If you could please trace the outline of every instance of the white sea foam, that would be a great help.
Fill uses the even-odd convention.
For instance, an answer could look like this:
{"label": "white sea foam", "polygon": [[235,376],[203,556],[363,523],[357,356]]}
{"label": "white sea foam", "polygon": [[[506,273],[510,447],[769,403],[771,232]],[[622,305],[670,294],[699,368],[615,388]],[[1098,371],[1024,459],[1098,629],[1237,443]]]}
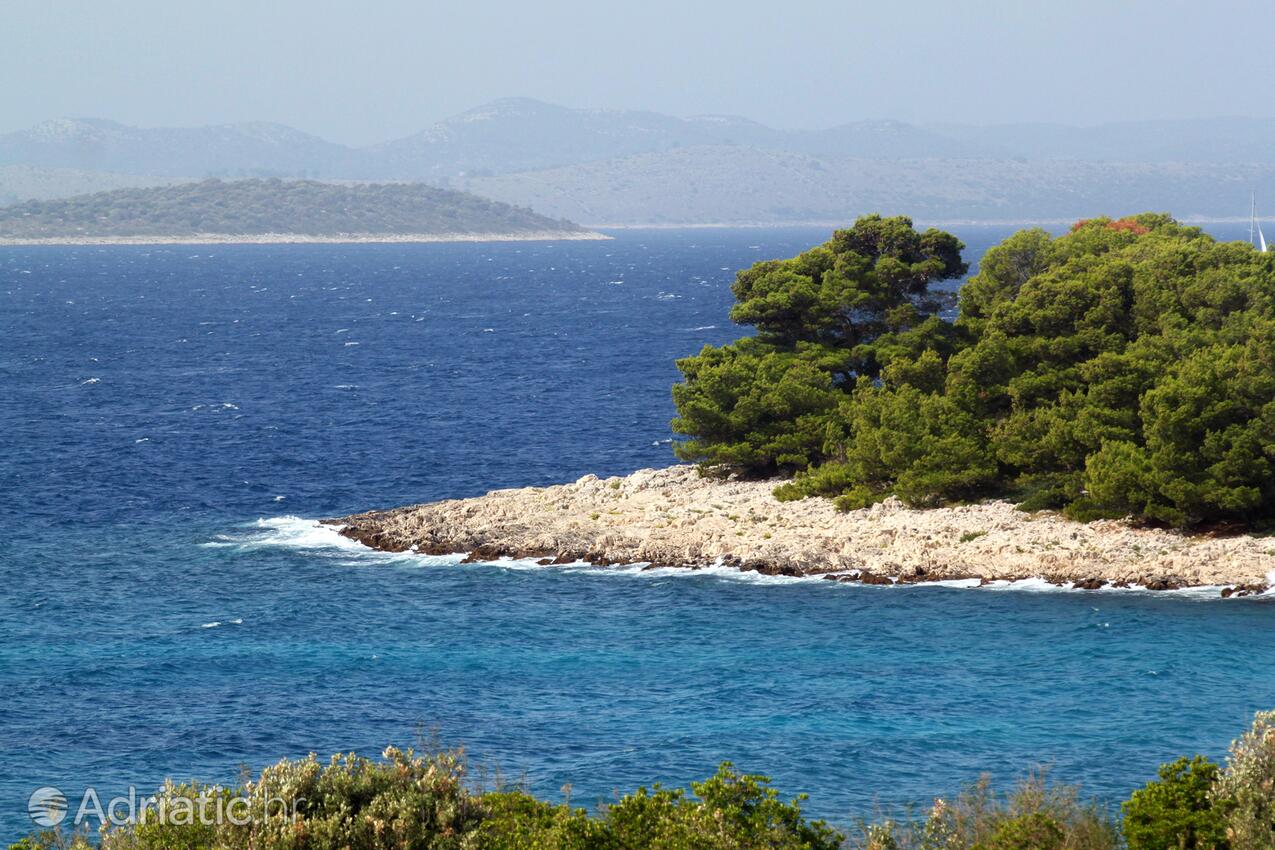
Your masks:
{"label": "white sea foam", "polygon": [[1051,583],[1042,578],[1028,578],[1013,581],[1003,580],[992,581],[982,586],[982,589],[993,590],[1013,590],[1022,592],[1045,593],[1066,591],[1068,587]]}
{"label": "white sea foam", "polygon": [[756,585],[794,585],[815,583],[832,584],[819,576],[799,576],[769,575],[753,571],[743,571],[731,566],[717,564],[712,566],[702,567],[694,570],[676,567],[659,567],[652,569],[639,568],[638,574],[645,578],[696,577],[706,577],[733,582]]}
{"label": "white sea foam", "polygon": [[954,579],[920,583],[922,586],[943,587],[959,589],[975,589],[980,587],[981,583],[980,579],[975,578],[971,579]]}
{"label": "white sea foam", "polygon": [[339,564],[353,566],[374,563],[409,563],[422,566],[457,564],[464,555],[428,556],[413,552],[391,553],[372,549],[339,534],[340,526],[322,524],[318,520],[289,515],[276,517],[262,518],[236,535],[222,535],[199,545],[206,548],[235,547],[242,551],[274,548],[295,550],[327,558],[339,558]]}
{"label": "white sea foam", "polygon": [[252,548],[274,547],[322,550],[372,551],[358,542],[340,535],[338,526],[324,525],[316,520],[290,515],[258,519],[254,527],[260,531],[256,534],[246,536],[241,545]]}
{"label": "white sea foam", "polygon": [[[1037,593],[1129,594],[1147,595],[1159,597],[1169,596],[1179,598],[1220,599],[1224,585],[1195,585],[1172,590],[1151,590],[1145,587],[1136,585],[1121,587],[1109,585],[1092,590],[1078,589],[1072,583],[1058,584],[1051,583],[1042,578],[1029,578],[1012,581],[999,580],[980,585],[978,580],[971,580],[963,586],[973,589],[997,591],[1015,591]],[[957,582],[934,582],[926,584],[933,585],[959,586]]]}

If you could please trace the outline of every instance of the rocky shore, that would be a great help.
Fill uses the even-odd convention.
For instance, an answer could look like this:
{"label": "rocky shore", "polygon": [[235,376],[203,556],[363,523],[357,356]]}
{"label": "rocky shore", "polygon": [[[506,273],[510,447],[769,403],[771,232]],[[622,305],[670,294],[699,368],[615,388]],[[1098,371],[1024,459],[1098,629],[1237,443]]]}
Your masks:
{"label": "rocky shore", "polygon": [[466,553],[471,561],[503,557],[534,558],[546,564],[585,561],[601,565],[645,563],[694,569],[718,563],[774,575],[819,576],[832,580],[881,584],[965,580],[988,582],[1035,578],[1080,589],[1139,586],[1158,591],[1197,586],[1217,587],[1223,597],[1265,592],[1275,567],[1275,537],[1188,535],[1168,530],[1135,528],[1116,520],[1079,524],[1052,512],[1023,513],[1004,500],[939,509],[912,509],[893,499],[865,509],[841,514],[824,498],[779,503],[771,494],[776,482],[708,479],[687,465],[604,479],[589,475],[571,484],[493,491],[485,496],[370,512],[324,522],[340,526],[340,534],[379,550],[437,555]]}

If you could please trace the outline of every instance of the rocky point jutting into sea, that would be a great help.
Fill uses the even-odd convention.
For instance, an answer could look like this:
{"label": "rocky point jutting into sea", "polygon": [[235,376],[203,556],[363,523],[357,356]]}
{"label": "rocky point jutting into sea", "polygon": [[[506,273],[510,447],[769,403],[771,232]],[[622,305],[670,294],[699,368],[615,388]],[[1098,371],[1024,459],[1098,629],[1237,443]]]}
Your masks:
{"label": "rocky point jutting into sea", "polygon": [[1191,586],[1219,586],[1223,596],[1263,592],[1275,567],[1275,542],[1249,535],[1211,536],[1135,527],[1120,521],[1074,522],[1054,512],[1025,513],[1004,500],[951,507],[915,510],[893,498],[864,509],[840,513],[830,500],[816,498],[783,502],[773,496],[774,481],[705,478],[692,466],[676,466],[605,479],[588,475],[571,484],[492,491],[485,496],[370,512],[327,521],[341,526],[340,533],[375,549],[438,554],[468,553],[473,561],[508,557],[540,559],[544,564],[586,561],[601,565],[646,563],[695,569],[719,563],[766,573],[878,584],[927,582],[962,579],[986,582],[1035,578],[1083,589],[1133,585],[1161,591]]}

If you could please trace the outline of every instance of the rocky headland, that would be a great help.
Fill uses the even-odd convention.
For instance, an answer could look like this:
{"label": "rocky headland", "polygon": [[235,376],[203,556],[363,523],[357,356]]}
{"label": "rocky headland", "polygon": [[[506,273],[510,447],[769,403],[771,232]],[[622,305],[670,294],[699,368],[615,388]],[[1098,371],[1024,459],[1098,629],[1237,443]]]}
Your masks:
{"label": "rocky headland", "polygon": [[1078,589],[1139,586],[1154,590],[1215,586],[1224,597],[1265,592],[1275,567],[1275,540],[1247,535],[1212,536],[1136,527],[1117,521],[1077,523],[1052,512],[1024,513],[1005,500],[933,509],[914,509],[893,498],[862,510],[839,512],[829,500],[818,498],[781,502],[773,497],[774,481],[705,478],[692,466],[676,466],[605,479],[588,475],[571,484],[492,491],[484,496],[363,513],[329,521],[345,536],[379,550],[437,555],[464,553],[473,561],[508,557],[537,559],[544,563],[646,564],[694,569],[719,564],[776,575],[819,576],[832,580],[880,584],[975,580],[981,583],[1035,578]]}

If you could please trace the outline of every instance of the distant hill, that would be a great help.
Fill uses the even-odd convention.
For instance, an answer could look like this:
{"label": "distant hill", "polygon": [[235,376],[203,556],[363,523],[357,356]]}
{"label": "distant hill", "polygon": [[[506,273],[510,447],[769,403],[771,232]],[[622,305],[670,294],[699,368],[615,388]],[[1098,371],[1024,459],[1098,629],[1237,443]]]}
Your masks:
{"label": "distant hill", "polygon": [[174,182],[180,179],[105,171],[88,171],[75,169],[26,165],[0,165],[0,207],[25,200],[45,200],[114,189],[160,185]]}
{"label": "distant hill", "polygon": [[279,234],[316,237],[361,236],[457,236],[477,234],[584,234],[577,225],[541,216],[525,208],[479,198],[471,194],[418,184],[380,184],[336,185],[317,182],[249,179],[240,181],[209,180],[195,183],[110,191],[51,201],[33,201],[0,209],[0,239],[32,239],[114,237],[171,237]]}
{"label": "distant hill", "polygon": [[455,186],[510,203],[534,203],[541,212],[595,225],[811,222],[844,222],[863,212],[906,213],[920,218],[989,220],[1072,219],[1106,213],[1133,212],[1144,208],[1171,210],[1179,216],[1232,217],[1247,214],[1250,191],[1275,200],[1275,164],[1111,163],[1052,160],[1032,163],[1012,160],[913,159],[896,160],[816,156],[733,147],[697,147],[538,171],[458,180]]}
{"label": "distant hill", "polygon": [[645,152],[669,150],[686,145],[720,144],[771,145],[783,134],[743,118],[713,117],[683,119],[652,112],[568,108],[523,98],[511,98],[494,102],[447,119],[418,134],[370,148],[369,152],[383,174],[435,177],[470,173],[503,173],[594,161]]}
{"label": "distant hill", "polygon": [[976,156],[996,153],[996,148],[977,142],[952,139],[898,121],[862,121],[816,131],[782,131],[742,118],[730,116],[675,117],[648,111],[573,109],[524,98],[499,100],[446,120],[416,135],[367,149],[374,164],[383,174],[428,177],[455,175],[482,176],[585,163],[645,153],[676,151],[685,147],[724,146],[805,153],[892,158],[926,156]]}
{"label": "distant hill", "polygon": [[364,148],[350,148],[283,125],[259,122],[188,128],[137,128],[102,119],[55,119],[22,131],[0,135],[0,166],[14,164],[175,177],[293,177],[398,180],[500,174],[587,163],[700,146],[726,146],[802,154],[877,159],[1066,159],[1113,162],[1275,163],[1275,119],[1232,118],[1130,122],[1083,127],[1050,124],[972,125],[916,125],[890,120],[859,120],[812,130],[781,130],[736,116],[677,117],[648,111],[569,108],[526,98],[504,98],[461,113],[413,135]]}
{"label": "distant hill", "polygon": [[1087,127],[1072,127],[1058,124],[1036,123],[983,126],[957,125],[936,125],[928,129],[945,137],[966,142],[975,148],[993,146],[1013,155],[1030,160],[1063,159],[1110,162],[1257,163],[1275,164],[1275,118],[1223,118],[1119,122]]}
{"label": "distant hill", "polygon": [[175,177],[263,177],[354,176],[364,158],[363,153],[283,125],[261,122],[191,128],[137,128],[102,119],[62,119],[50,120],[24,131],[0,135],[0,165],[18,164]]}
{"label": "distant hill", "polygon": [[615,223],[785,222],[827,217],[842,220],[846,210],[889,209],[953,218],[1044,218],[1122,209],[1172,208],[1181,215],[1242,216],[1250,189],[1275,207],[1266,174],[1275,164],[1275,119],[1228,118],[1114,123],[1091,127],[1037,124],[982,126],[858,119],[815,130],[784,130],[734,116],[678,117],[647,111],[570,108],[525,98],[509,98],[468,110],[405,138],[355,150],[279,124],[253,123],[190,128],[137,128],[97,119],[60,119],[0,137],[0,203],[82,193],[127,184],[220,177],[300,177],[330,181],[420,181],[466,189],[580,221]]}

